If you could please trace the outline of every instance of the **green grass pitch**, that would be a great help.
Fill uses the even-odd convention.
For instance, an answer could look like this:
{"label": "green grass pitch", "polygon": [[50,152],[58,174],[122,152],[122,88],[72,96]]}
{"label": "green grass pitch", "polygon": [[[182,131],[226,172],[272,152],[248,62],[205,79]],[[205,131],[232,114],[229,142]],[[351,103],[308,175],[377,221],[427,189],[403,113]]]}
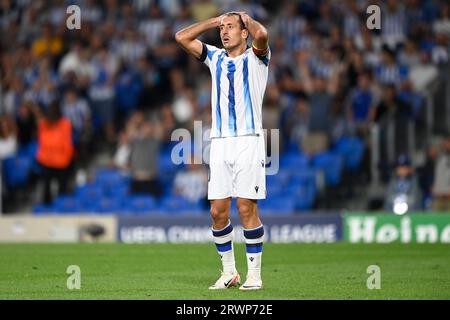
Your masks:
{"label": "green grass pitch", "polygon": [[[0,299],[213,299],[450,299],[450,246],[441,244],[400,244],[378,245],[338,243],[332,244],[265,244],[263,256],[263,290],[243,293],[236,288],[214,291],[206,289],[218,278],[221,265],[213,244],[150,244],[134,245],[118,244],[0,244]],[[68,276],[66,270],[69,265],[78,265],[81,270],[81,290],[68,290],[66,284]],[[368,265],[378,265],[381,269],[381,289],[367,290]],[[238,269],[244,279],[246,272],[245,245],[236,243],[235,252]]]}

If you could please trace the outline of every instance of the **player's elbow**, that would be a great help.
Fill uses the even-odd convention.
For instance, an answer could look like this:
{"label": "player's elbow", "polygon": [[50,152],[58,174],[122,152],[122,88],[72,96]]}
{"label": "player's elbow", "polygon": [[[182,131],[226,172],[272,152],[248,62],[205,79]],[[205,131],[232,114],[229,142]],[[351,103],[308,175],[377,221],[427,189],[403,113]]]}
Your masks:
{"label": "player's elbow", "polygon": [[182,41],[183,36],[182,35],[180,31],[179,31],[175,33],[175,39],[177,43],[181,43]]}
{"label": "player's elbow", "polygon": [[177,31],[179,32],[175,33],[175,41],[179,43],[179,44],[183,44],[187,42],[185,41],[188,41],[188,38],[187,38],[185,33],[182,31]]}

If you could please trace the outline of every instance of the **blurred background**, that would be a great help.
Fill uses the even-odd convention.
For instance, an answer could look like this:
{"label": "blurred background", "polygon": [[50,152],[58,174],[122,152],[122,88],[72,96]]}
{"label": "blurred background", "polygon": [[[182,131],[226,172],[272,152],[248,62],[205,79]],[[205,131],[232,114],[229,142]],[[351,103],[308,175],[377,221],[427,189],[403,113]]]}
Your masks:
{"label": "blurred background", "polygon": [[[260,213],[300,214],[307,212],[352,210],[357,211],[381,211],[399,214],[409,212],[450,211],[450,3],[444,0],[364,1],[286,1],[218,0],[214,1],[150,0],[82,0],[76,1],[0,0],[0,109],[1,213],[12,216],[17,213],[54,214],[89,213],[126,215],[171,214],[188,213],[208,216],[207,187],[207,167],[203,165],[175,165],[171,160],[172,147],[177,144],[169,139],[176,128],[185,128],[193,132],[194,120],[201,120],[205,130],[210,126],[210,74],[206,67],[183,52],[174,41],[175,32],[193,23],[231,11],[245,11],[269,30],[272,55],[263,110],[263,127],[279,130],[280,169],[276,175],[267,176],[267,200],[260,201]],[[372,3],[381,7],[381,30],[368,30],[366,9]],[[81,30],[66,28],[67,6],[77,4],[81,10]],[[217,29],[202,35],[201,41],[221,47]]]}

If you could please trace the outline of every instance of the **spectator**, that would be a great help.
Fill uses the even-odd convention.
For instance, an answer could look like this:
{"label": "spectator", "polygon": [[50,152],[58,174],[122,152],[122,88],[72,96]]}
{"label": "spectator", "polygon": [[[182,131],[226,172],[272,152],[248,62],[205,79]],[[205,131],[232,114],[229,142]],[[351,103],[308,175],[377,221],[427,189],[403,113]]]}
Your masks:
{"label": "spectator", "polygon": [[111,54],[106,46],[103,46],[99,53],[91,61],[93,68],[93,75],[91,79],[91,84],[89,94],[94,115],[105,135],[107,142],[111,144],[115,139],[115,129],[114,124],[116,111],[114,83],[118,69],[118,62],[115,56]]}
{"label": "spectator", "polygon": [[396,60],[395,52],[387,47],[385,46],[383,50],[382,57],[382,62],[375,69],[375,76],[377,80],[382,84],[386,85],[391,84],[395,84],[397,87],[401,85],[402,82],[408,78],[408,73],[409,71],[407,67],[399,64]]}
{"label": "spectator", "polygon": [[302,143],[302,150],[309,155],[314,155],[326,150],[328,147],[330,142],[331,126],[331,118],[330,116],[333,98],[338,88],[338,74],[337,70],[333,70],[329,80],[319,76],[315,76],[313,79],[310,75],[308,66],[305,64],[301,66],[302,72],[302,77],[304,81],[304,89],[308,96],[309,114],[308,132],[304,137]]}
{"label": "spectator", "polygon": [[430,54],[426,52],[422,52],[420,58],[420,63],[411,68],[409,79],[411,82],[414,90],[419,93],[425,93],[429,86],[431,84],[435,81],[438,76],[438,68],[433,64],[431,60]]}
{"label": "spectator", "polygon": [[[195,164],[193,158],[191,162],[187,167],[187,170],[178,172],[175,177],[174,184],[174,188],[175,194],[179,195],[188,200],[189,202],[196,203],[203,200],[206,202],[207,192],[207,183],[208,179],[207,175],[207,171],[202,164]],[[201,159],[197,161],[197,162],[201,162]]]}
{"label": "spectator", "polygon": [[[413,118],[413,115],[411,105],[405,101],[399,99],[396,89],[394,85],[388,85],[384,87],[382,98],[375,111],[374,120],[379,123],[382,131],[382,138],[380,142],[384,148],[387,148],[388,144],[393,143],[396,154],[391,155],[396,158],[402,154],[406,154],[409,152],[408,147],[409,136],[408,127]],[[386,159],[386,155],[382,156],[382,158]],[[393,136],[394,140],[391,140]]]}
{"label": "spectator", "polygon": [[397,214],[403,214],[409,211],[417,211],[422,209],[422,196],[418,180],[414,170],[408,157],[402,154],[397,160],[394,175],[391,179],[386,191],[385,202],[385,210],[393,212]]}
{"label": "spectator", "polygon": [[400,43],[401,45],[404,41],[406,36],[406,29],[407,21],[403,4],[395,0],[388,0],[381,10],[383,12],[382,17],[382,38],[385,44],[391,49],[395,50]]}
{"label": "spectator", "polygon": [[349,100],[347,103],[348,107],[347,111],[349,115],[349,121],[354,124],[357,132],[362,136],[366,136],[369,129],[369,125],[372,121],[374,116],[374,108],[375,98],[373,93],[371,89],[371,76],[367,73],[361,73],[358,77],[358,85],[353,89],[348,98]]}
{"label": "spectator", "polygon": [[35,112],[38,121],[38,143],[37,160],[42,168],[42,178],[44,185],[44,190],[43,203],[48,204],[52,203],[53,197],[51,187],[52,181],[56,180],[58,187],[58,195],[68,193],[68,186],[70,175],[70,169],[74,154],[74,149],[72,141],[72,126],[69,120],[63,117],[59,103],[55,101],[49,105],[44,117],[36,107]]}
{"label": "spectator", "polygon": [[299,96],[290,109],[286,120],[283,126],[283,130],[286,130],[289,137],[292,142],[300,147],[303,140],[304,142],[308,133],[309,113],[309,108],[307,100],[305,96]]}
{"label": "spectator", "polygon": [[149,11],[148,19],[143,20],[139,26],[139,30],[143,37],[148,48],[153,48],[159,46],[161,41],[164,30],[166,26],[167,20],[162,17],[160,6],[155,2],[151,7]]}
{"label": "spectator", "polygon": [[1,107],[1,113],[6,113],[12,115],[14,115],[18,108],[20,104],[23,97],[24,90],[23,88],[23,84],[21,80],[18,76],[13,77],[9,86],[3,97],[0,95],[0,99],[3,98],[3,103],[0,103]]}
{"label": "spectator", "polygon": [[7,115],[2,115],[0,118],[0,160],[13,156],[16,152],[17,148],[17,131],[14,119]]}
{"label": "spectator", "polygon": [[124,168],[130,168],[132,180],[131,187],[131,193],[147,193],[157,197],[161,195],[161,189],[158,173],[158,158],[162,135],[161,127],[157,124],[145,119],[145,115],[139,111],[133,114],[128,122],[126,130],[121,136],[121,142],[117,151],[115,159],[118,166]]}
{"label": "spectator", "polygon": [[91,111],[86,100],[78,96],[78,94],[75,88],[68,88],[65,93],[62,104],[62,110],[63,116],[71,122],[72,128],[72,136],[76,151],[78,163],[82,169],[87,167],[88,149],[92,137],[91,118]]}
{"label": "spectator", "polygon": [[89,61],[91,54],[88,46],[78,41],[72,45],[71,50],[67,54],[63,56],[58,69],[59,74],[62,79],[70,79],[70,75],[74,77],[74,83],[70,83],[73,85],[77,85],[83,87],[88,84],[89,80],[93,73],[93,68]]}
{"label": "spectator", "polygon": [[127,118],[131,112],[135,110],[138,106],[143,87],[143,79],[141,75],[136,72],[133,68],[124,65],[121,71],[118,76],[117,83],[115,88],[116,94],[116,99],[118,108],[118,112],[121,118]]}
{"label": "spectator", "polygon": [[434,32],[438,34],[442,34],[446,35],[450,38],[450,4],[448,3],[443,3],[442,9],[440,11],[440,18],[434,21],[433,25],[432,27]]}
{"label": "spectator", "polygon": [[432,187],[433,189],[436,162],[439,154],[439,150],[437,144],[433,144],[427,149],[426,160],[424,165],[418,169],[419,180],[422,192],[424,196],[424,205],[425,209],[431,209],[432,199]]}
{"label": "spectator", "polygon": [[52,28],[50,24],[47,24],[42,27],[42,36],[38,38],[33,42],[32,46],[32,50],[33,54],[37,57],[41,57],[49,55],[53,57],[58,56],[62,53],[63,47],[63,42],[60,37],[53,34]]}
{"label": "spectator", "polygon": [[432,207],[433,211],[450,211],[450,135],[447,135],[442,144],[442,150],[437,160],[435,171],[434,181],[433,188],[433,202]]}
{"label": "spectator", "polygon": [[18,141],[20,146],[25,146],[32,142],[36,139],[37,130],[36,121],[33,111],[33,103],[29,101],[25,101],[18,109],[16,121],[18,130]]}

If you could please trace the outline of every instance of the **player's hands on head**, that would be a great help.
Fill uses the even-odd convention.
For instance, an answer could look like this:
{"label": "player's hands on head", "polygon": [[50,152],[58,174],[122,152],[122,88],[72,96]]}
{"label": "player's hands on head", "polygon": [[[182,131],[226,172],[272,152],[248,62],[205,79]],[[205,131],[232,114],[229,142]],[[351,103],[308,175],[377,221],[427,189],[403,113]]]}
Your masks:
{"label": "player's hands on head", "polygon": [[240,16],[246,28],[248,27],[248,24],[250,20],[250,16],[244,11],[240,11],[242,12],[237,12]]}
{"label": "player's hands on head", "polygon": [[243,22],[246,28],[248,27],[248,22],[249,24],[250,16],[245,12],[247,11],[230,11],[232,12],[228,12],[228,14],[235,14],[239,15]]}
{"label": "player's hands on head", "polygon": [[222,21],[226,15],[226,13],[223,14],[216,17],[216,21],[218,28],[222,23]]}

